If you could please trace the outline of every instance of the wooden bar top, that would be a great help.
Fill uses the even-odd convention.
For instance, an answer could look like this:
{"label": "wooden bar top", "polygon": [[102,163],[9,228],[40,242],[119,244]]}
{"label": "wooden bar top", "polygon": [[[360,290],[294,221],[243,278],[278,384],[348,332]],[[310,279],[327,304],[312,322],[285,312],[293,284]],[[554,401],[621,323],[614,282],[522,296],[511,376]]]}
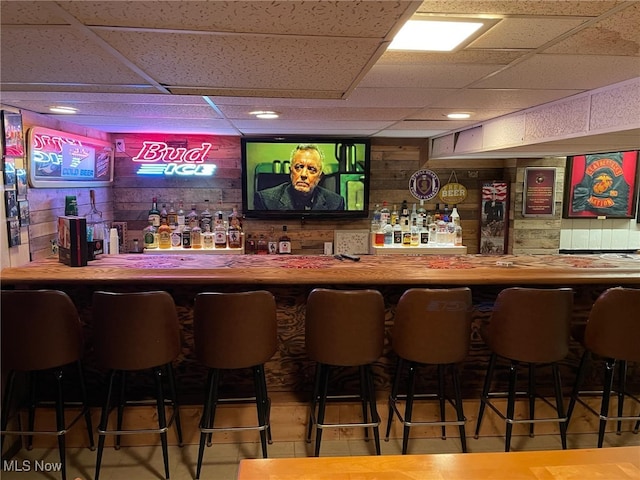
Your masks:
{"label": "wooden bar top", "polygon": [[640,285],[640,255],[605,254],[601,255],[506,255],[500,256],[478,255],[419,255],[415,256],[383,255],[362,255],[359,261],[342,260],[327,256],[279,255],[185,255],[105,255],[83,267],[71,267],[61,264],[56,257],[35,261],[23,266],[2,269],[1,274],[2,286],[50,284],[66,285],[135,284],[159,285],[216,284],[322,285],[340,284],[367,285],[536,285],[596,284],[601,285]]}
{"label": "wooden bar top", "polygon": [[501,452],[454,454],[360,456],[342,457],[319,457],[264,459],[246,459],[241,461],[237,480],[417,480],[476,480],[497,479],[566,480],[570,479],[591,480],[638,480],[640,476],[640,446],[594,449],[576,449],[553,451]]}

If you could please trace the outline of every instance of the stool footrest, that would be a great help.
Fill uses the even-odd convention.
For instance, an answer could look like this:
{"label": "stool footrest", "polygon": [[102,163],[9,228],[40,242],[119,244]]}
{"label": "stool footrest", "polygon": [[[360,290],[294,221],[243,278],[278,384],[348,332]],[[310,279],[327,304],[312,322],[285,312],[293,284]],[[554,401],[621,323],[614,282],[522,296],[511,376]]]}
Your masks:
{"label": "stool footrest", "polygon": [[[466,417],[462,420],[431,421],[406,421],[397,407],[397,400],[400,399],[401,400],[406,398],[406,395],[398,395],[396,400],[389,396],[389,405],[399,420],[403,425],[408,427],[419,426],[458,426],[466,424]],[[439,398],[437,394],[418,394],[414,395],[414,399],[430,399],[432,398],[437,399]],[[456,406],[454,402],[449,397],[445,397],[446,401],[455,408]]]}
{"label": "stool footrest", "polygon": [[[500,418],[508,423],[513,424],[522,424],[545,423],[551,422],[560,423],[566,423],[568,419],[568,416],[558,417],[553,417],[534,419],[519,419],[519,420],[507,418],[492,402],[487,399],[482,398],[481,401],[494,411]],[[549,400],[544,397],[536,396],[536,398],[541,400],[551,406],[555,408],[555,407]],[[502,396],[499,393],[498,396]]]}
{"label": "stool footrest", "polygon": [[[98,427],[97,431],[99,435],[125,435],[138,434],[165,433],[171,428],[178,411],[177,409],[173,409],[171,416],[168,421],[166,426],[164,428],[150,429],[140,429],[118,430],[103,430]],[[132,402],[135,403],[144,403],[142,402]]]}
{"label": "stool footrest", "polygon": [[[270,425],[270,418],[271,400],[268,396],[267,400],[266,421],[264,424],[245,426],[212,427],[210,428],[204,427],[200,424],[199,429],[201,433],[214,433],[218,431],[245,431],[254,430],[263,431],[269,429]],[[216,403],[229,404],[249,403],[256,402],[256,397],[246,397],[242,398],[232,398],[218,399]]]}
{"label": "stool footrest", "polygon": [[[31,431],[25,430],[1,430],[0,434],[5,435],[5,434],[22,435],[54,435],[58,436],[65,435],[75,424],[79,419],[85,415],[89,408],[85,407],[74,417],[72,421],[67,424],[64,429],[56,431],[47,430],[45,431],[35,430]],[[65,404],[65,407],[73,405],[78,405],[76,404]]]}

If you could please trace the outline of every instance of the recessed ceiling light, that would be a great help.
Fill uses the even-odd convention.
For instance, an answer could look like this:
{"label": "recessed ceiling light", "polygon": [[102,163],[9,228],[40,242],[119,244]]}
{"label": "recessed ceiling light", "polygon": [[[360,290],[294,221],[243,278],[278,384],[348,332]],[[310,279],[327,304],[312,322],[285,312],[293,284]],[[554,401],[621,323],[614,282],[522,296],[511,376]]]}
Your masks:
{"label": "recessed ceiling light", "polygon": [[54,113],[67,114],[73,114],[77,113],[77,109],[73,107],[61,106],[53,106],[49,108],[50,111]]}
{"label": "recessed ceiling light", "polygon": [[249,114],[254,115],[258,118],[263,119],[274,119],[279,117],[278,113],[273,111],[253,111]]}
{"label": "recessed ceiling light", "polygon": [[467,119],[471,117],[471,113],[461,112],[457,112],[453,113],[450,113],[445,116],[450,119]]}
{"label": "recessed ceiling light", "polygon": [[468,44],[495,24],[500,19],[470,18],[452,18],[443,17],[436,19],[417,19],[409,20],[396,35],[388,48],[396,50],[435,51],[452,51],[464,44]]}

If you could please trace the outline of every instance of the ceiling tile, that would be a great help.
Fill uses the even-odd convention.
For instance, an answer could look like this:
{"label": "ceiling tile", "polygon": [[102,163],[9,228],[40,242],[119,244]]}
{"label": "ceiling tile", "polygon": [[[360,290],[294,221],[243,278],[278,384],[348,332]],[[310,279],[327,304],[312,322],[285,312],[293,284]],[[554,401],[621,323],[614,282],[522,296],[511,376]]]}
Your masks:
{"label": "ceiling tile", "polygon": [[497,70],[497,66],[489,65],[442,65],[420,65],[406,66],[400,69],[392,65],[375,65],[361,82],[360,87],[396,87],[459,88],[464,87]]}

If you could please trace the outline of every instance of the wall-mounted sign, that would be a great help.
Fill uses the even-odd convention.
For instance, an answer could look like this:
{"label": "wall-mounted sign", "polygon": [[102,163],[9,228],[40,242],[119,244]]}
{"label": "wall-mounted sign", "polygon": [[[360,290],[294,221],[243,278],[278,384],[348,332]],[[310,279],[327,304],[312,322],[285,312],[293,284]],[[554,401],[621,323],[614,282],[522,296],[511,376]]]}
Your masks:
{"label": "wall-mounted sign", "polygon": [[130,161],[140,164],[135,175],[156,176],[212,176],[216,169],[216,165],[211,163],[205,163],[209,152],[212,147],[212,143],[201,143],[199,147],[188,148],[184,146],[174,146],[164,142],[156,141],[144,141],[143,145]]}
{"label": "wall-mounted sign", "polygon": [[409,188],[412,195],[418,199],[423,200],[431,200],[437,195],[440,188],[440,179],[432,170],[424,169],[414,172],[412,175],[409,182]]}
{"label": "wall-mounted sign", "polygon": [[114,159],[114,153],[112,144],[108,142],[41,127],[32,127],[28,133],[28,160],[29,182],[33,188],[54,188],[80,186],[84,187],[109,185],[113,181]]}
{"label": "wall-mounted sign", "polygon": [[523,200],[523,216],[553,216],[555,213],[555,187],[556,169],[552,167],[532,168],[525,168]]}
{"label": "wall-mounted sign", "polygon": [[480,227],[480,246],[479,250],[481,254],[507,254],[508,214],[509,186],[507,182],[499,181],[482,183],[481,202]]}
{"label": "wall-mounted sign", "polygon": [[467,190],[465,186],[459,183],[454,169],[449,178],[448,183],[442,186],[439,193],[439,196],[442,202],[446,204],[451,204],[455,205],[463,202],[467,196]]}

